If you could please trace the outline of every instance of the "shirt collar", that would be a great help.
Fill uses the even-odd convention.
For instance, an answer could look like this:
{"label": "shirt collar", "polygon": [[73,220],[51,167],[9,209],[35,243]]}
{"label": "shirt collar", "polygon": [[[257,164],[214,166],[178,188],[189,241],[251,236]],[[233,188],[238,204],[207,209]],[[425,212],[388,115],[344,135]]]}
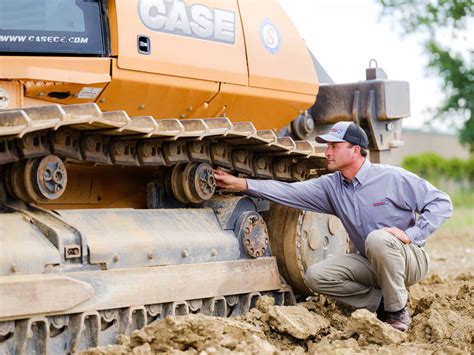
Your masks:
{"label": "shirt collar", "polygon": [[369,171],[372,164],[371,165],[370,161],[366,158],[364,162],[359,170],[356,174],[354,178],[360,183],[358,184],[363,184],[363,183],[366,179],[368,172]]}
{"label": "shirt collar", "polygon": [[[356,174],[352,182],[353,185],[362,184],[365,180],[372,164],[371,165],[370,161],[366,158],[364,162]],[[341,180],[347,184],[348,184],[352,183],[350,182],[343,176],[341,172],[338,172],[341,179]]]}

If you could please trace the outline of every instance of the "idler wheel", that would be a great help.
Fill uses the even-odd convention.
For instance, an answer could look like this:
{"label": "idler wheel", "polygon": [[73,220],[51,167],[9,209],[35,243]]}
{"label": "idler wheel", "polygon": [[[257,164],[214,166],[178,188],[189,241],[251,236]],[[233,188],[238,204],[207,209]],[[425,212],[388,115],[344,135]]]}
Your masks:
{"label": "idler wheel", "polygon": [[183,187],[186,197],[193,203],[199,203],[211,199],[216,189],[216,182],[211,165],[204,163],[194,163],[196,162],[187,164],[183,174]]}
{"label": "idler wheel", "polygon": [[313,138],[315,133],[315,123],[313,117],[307,112],[305,112],[292,121],[291,126],[292,126],[292,130],[296,137],[301,140],[307,140]]}

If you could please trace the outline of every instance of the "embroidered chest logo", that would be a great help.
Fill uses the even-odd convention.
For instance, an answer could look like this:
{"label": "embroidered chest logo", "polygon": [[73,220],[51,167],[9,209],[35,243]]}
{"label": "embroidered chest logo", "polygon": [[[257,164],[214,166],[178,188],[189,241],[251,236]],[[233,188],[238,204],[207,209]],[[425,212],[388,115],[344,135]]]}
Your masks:
{"label": "embroidered chest logo", "polygon": [[389,203],[388,199],[383,199],[385,200],[375,202],[372,204],[374,207],[386,205]]}

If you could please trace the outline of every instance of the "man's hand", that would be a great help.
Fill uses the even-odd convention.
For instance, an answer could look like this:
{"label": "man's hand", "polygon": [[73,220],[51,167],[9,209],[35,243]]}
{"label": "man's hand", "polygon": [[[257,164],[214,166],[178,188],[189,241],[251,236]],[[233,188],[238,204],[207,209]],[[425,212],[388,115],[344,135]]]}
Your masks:
{"label": "man's hand", "polygon": [[220,187],[235,190],[240,192],[244,192],[248,189],[246,179],[242,178],[236,177],[221,170],[214,170],[214,178],[215,176],[217,186]]}
{"label": "man's hand", "polygon": [[385,227],[384,230],[395,236],[395,237],[401,241],[406,244],[410,244],[411,242],[411,241],[406,233],[402,230],[398,228],[394,227]]}

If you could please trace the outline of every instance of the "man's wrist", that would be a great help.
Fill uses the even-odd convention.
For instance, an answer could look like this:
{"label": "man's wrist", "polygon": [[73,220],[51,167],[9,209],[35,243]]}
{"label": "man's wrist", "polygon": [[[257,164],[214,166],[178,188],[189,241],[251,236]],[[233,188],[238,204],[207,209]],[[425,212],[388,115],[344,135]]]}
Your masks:
{"label": "man's wrist", "polygon": [[247,179],[245,178],[239,178],[239,181],[238,190],[242,192],[246,192],[248,190],[248,186]]}
{"label": "man's wrist", "polygon": [[417,240],[420,233],[420,229],[416,226],[412,226],[414,227],[411,227],[406,230],[405,229],[405,233],[408,237],[412,243],[415,243]]}
{"label": "man's wrist", "polygon": [[248,195],[255,197],[259,197],[259,192],[258,186],[259,180],[249,179],[245,179],[245,188],[246,188],[243,192]]}

